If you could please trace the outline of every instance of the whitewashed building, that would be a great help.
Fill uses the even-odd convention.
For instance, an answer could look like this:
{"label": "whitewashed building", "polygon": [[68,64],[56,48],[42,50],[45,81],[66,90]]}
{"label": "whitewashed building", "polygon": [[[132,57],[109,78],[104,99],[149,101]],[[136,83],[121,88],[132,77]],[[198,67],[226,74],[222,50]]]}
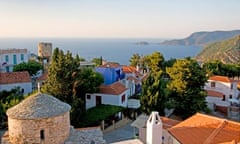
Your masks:
{"label": "whitewashed building", "polygon": [[30,54],[27,49],[17,49],[13,48],[15,49],[1,49],[0,52],[0,71],[3,72],[12,72],[13,70],[14,65],[24,62],[28,62],[29,58],[30,58]]}
{"label": "whitewashed building", "polygon": [[24,94],[28,94],[32,92],[32,81],[30,76],[28,72],[26,71],[22,72],[15,72],[1,73],[0,71],[0,91],[6,90],[8,91],[14,88],[19,87],[21,88],[21,90]]}
{"label": "whitewashed building", "polygon": [[240,101],[239,100],[239,91],[237,88],[238,81],[231,79],[225,76],[213,76],[209,78],[208,81],[205,85],[204,89],[206,90],[207,94],[206,101],[208,106],[213,112],[216,111],[220,112],[225,115],[232,119],[236,119],[236,120],[240,119],[239,108]]}
{"label": "whitewashed building", "polygon": [[120,82],[118,81],[110,85],[101,85],[100,87],[100,91],[99,93],[87,94],[86,95],[86,109],[88,109],[96,106],[100,104],[106,104],[118,106],[127,107],[127,103],[128,99],[127,91],[128,89]]}
{"label": "whitewashed building", "polygon": [[204,88],[206,90],[210,90],[222,93],[223,95],[223,101],[232,101],[229,99],[234,99],[239,101],[239,90],[237,88],[238,81],[231,79],[225,76],[213,76],[209,78],[207,83],[206,84]]}

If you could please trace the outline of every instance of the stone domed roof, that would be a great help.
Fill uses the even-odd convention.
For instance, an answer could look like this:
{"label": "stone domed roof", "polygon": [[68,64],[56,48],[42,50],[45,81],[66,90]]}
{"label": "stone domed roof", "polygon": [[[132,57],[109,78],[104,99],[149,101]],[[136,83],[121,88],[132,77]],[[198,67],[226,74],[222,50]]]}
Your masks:
{"label": "stone domed roof", "polygon": [[38,93],[36,94],[31,96],[27,98],[17,105],[7,110],[7,113],[8,117],[18,119],[39,119],[52,117],[60,115],[68,111],[70,111],[71,107],[70,105],[63,102],[52,96],[46,94]]}

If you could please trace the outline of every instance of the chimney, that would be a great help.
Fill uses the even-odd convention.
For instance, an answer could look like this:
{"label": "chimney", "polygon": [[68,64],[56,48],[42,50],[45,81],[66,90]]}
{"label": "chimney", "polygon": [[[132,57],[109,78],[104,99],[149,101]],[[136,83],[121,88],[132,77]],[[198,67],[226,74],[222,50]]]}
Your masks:
{"label": "chimney", "polygon": [[37,85],[38,83],[38,93],[41,93],[40,89],[41,89],[40,83],[38,81]]}
{"label": "chimney", "polygon": [[146,137],[147,135],[146,140],[147,144],[162,144],[162,123],[159,115],[158,112],[153,111],[149,117],[147,121],[147,130]]}

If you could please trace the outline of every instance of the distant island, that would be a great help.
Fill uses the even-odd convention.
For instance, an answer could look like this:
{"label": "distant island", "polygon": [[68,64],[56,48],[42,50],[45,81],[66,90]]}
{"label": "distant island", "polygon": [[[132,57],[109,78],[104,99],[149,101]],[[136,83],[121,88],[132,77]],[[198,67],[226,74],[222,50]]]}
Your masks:
{"label": "distant island", "polygon": [[186,38],[182,39],[168,40],[164,41],[161,43],[159,44],[166,45],[176,45],[193,46],[206,46],[208,44],[223,40],[228,39],[235,36],[240,35],[240,30],[234,30],[230,31],[223,31],[201,32],[197,32],[193,33],[189,36]]}
{"label": "distant island", "polygon": [[203,62],[213,61],[216,60],[220,61],[224,63],[239,63],[240,59],[240,35],[239,35],[237,36],[236,36],[226,40],[224,40],[210,44],[202,49],[202,50],[196,57],[197,60]]}
{"label": "distant island", "polygon": [[145,41],[139,41],[141,42],[137,42],[134,44],[139,45],[149,45],[149,42]]}

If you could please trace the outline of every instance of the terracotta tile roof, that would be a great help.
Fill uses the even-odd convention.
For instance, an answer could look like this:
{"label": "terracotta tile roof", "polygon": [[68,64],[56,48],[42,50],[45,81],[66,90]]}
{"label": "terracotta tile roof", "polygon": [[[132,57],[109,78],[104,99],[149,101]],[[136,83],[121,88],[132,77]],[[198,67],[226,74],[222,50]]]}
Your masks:
{"label": "terracotta tile roof", "polygon": [[136,68],[132,66],[122,66],[123,72],[126,73],[133,73],[137,72]]}
{"label": "terracotta tile roof", "polygon": [[135,84],[140,82],[141,81],[136,78],[132,76],[130,76],[126,79],[128,80],[136,82],[135,83]]}
{"label": "terracotta tile roof", "polygon": [[15,53],[27,53],[27,49],[18,49],[12,48],[14,49],[2,49],[0,50],[0,54],[4,54]]}
{"label": "terracotta tile roof", "polygon": [[213,76],[208,79],[210,80],[219,81],[229,83],[236,81],[225,76]]}
{"label": "terracotta tile roof", "polygon": [[31,78],[28,72],[26,71],[22,72],[12,72],[0,73],[0,84],[7,84],[20,83],[31,82]]}
{"label": "terracotta tile roof", "polygon": [[198,113],[193,116],[178,124],[169,129],[169,131],[180,143],[189,144],[201,144],[205,143],[207,144],[226,143],[230,143],[234,141],[239,142],[240,142],[240,123],[235,122],[215,117]]}
{"label": "terracotta tile roof", "polygon": [[122,66],[123,72],[126,73],[135,73],[135,75],[139,77],[144,76],[138,71],[137,70],[135,67],[131,66]]}
{"label": "terracotta tile roof", "polygon": [[122,93],[128,89],[120,82],[116,82],[110,85],[101,85],[100,88],[100,92],[98,93],[109,94],[114,95],[118,95]]}
{"label": "terracotta tile roof", "polygon": [[48,72],[44,72],[37,80],[38,81],[45,81],[46,80],[48,76]]}
{"label": "terracotta tile roof", "polygon": [[170,128],[178,124],[179,123],[181,122],[176,120],[174,120],[166,117],[162,117],[161,115],[161,119],[163,124],[163,128],[166,129]]}
{"label": "terracotta tile roof", "polygon": [[117,68],[121,66],[117,63],[108,62],[98,67],[104,67]]}
{"label": "terracotta tile roof", "polygon": [[207,90],[207,96],[208,96],[216,97],[223,98],[224,94],[223,93],[212,90]]}

